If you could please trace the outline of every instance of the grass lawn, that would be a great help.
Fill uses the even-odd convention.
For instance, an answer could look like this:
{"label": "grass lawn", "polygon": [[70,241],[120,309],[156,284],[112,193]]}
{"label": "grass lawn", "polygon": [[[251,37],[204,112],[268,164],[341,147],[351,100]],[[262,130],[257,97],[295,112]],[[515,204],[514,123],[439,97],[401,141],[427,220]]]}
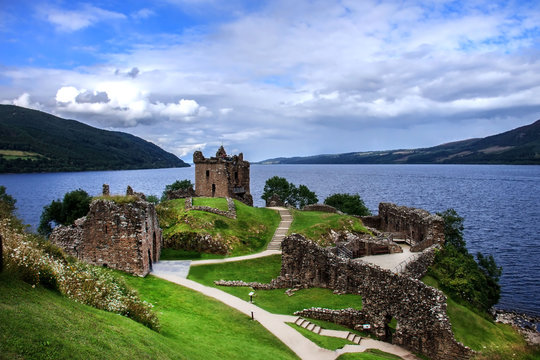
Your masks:
{"label": "grass lawn", "polygon": [[305,337],[319,346],[325,349],[331,350],[335,350],[343,348],[343,346],[350,344],[351,345],[356,345],[354,342],[341,338],[325,336],[320,335],[315,333],[295,324],[289,323],[289,325],[299,332]]}
{"label": "grass lawn", "polygon": [[368,233],[368,230],[365,228],[360,219],[352,216],[321,212],[311,211],[301,211],[292,209],[293,221],[289,230],[289,234],[294,233],[298,233],[303,235],[308,238],[317,242],[323,246],[329,246],[334,245],[324,238],[329,232],[332,229],[336,231],[345,230],[356,232]]}
{"label": "grass lawn", "polygon": [[209,198],[199,197],[196,197],[192,198],[192,205],[195,206],[205,206],[218,209],[224,211],[228,211],[228,206],[226,198]]}
{"label": "grass lawn", "polygon": [[[520,334],[513,330],[511,326],[490,321],[466,307],[457,303],[448,296],[447,305],[447,311],[456,339],[474,350],[483,352],[479,359],[540,359],[540,350],[537,346],[536,350],[526,345],[525,341]],[[427,276],[422,279],[426,284],[434,287],[438,287],[437,281],[431,277]]]}
{"label": "grass lawn", "polygon": [[336,359],[343,360],[398,360],[403,358],[392,354],[386,353],[380,350],[376,349],[369,349],[362,353],[349,353],[341,355]]}
{"label": "grass lawn", "polygon": [[[214,280],[242,280],[248,282],[256,282],[267,283],[279,275],[281,266],[281,255],[272,256],[237,262],[198,266],[192,266],[188,278],[208,286],[213,286],[245,300],[249,299],[248,293],[252,290],[248,287],[227,287],[214,285]],[[285,294],[285,289],[265,290],[256,290],[253,300],[256,305],[268,311],[275,313],[292,315],[296,311],[312,307],[324,307],[334,309],[340,309],[349,307],[361,309],[362,305],[362,300],[360,296],[351,294],[339,295],[333,294],[332,290],[316,288],[298,290],[292,297]]]}
{"label": "grass lawn", "polygon": [[34,288],[4,272],[0,274],[0,359],[207,359],[211,358],[230,359],[244,358],[263,359],[295,359],[295,354],[256,322],[220,303],[192,291],[154,277],[140,278],[122,274],[129,284],[137,288],[142,298],[153,303],[160,319],[162,330],[158,333],[128,318],[80,304],[40,286]]}
{"label": "grass lawn", "polygon": [[[165,241],[180,233],[198,233],[209,234],[215,238],[219,238],[231,246],[232,250],[229,256],[238,256],[258,252],[264,250],[271,239],[280,221],[280,217],[277,211],[269,209],[251,207],[235,200],[237,219],[231,219],[224,216],[197,210],[185,211],[185,199],[177,199],[162,203],[157,208],[160,224],[163,229],[163,234]],[[194,205],[202,205],[227,210],[227,203],[225,198],[193,198]],[[186,258],[186,254],[178,254],[180,257],[174,257],[175,253],[168,253],[165,258],[169,260]],[[191,259],[206,258],[199,253],[193,253]]]}

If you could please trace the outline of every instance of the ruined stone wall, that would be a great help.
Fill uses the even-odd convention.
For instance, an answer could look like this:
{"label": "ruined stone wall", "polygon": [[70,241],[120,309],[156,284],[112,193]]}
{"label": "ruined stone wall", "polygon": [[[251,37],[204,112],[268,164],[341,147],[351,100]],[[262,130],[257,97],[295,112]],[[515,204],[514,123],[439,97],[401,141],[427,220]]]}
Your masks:
{"label": "ruined stone wall", "polygon": [[251,206],[253,205],[253,201],[250,191],[250,163],[243,160],[243,154],[232,156],[227,156],[222,146],[215,155],[217,157],[205,158],[201,151],[196,151],[193,157],[193,161],[195,165],[195,191],[198,196],[213,197],[231,197],[239,200]]}
{"label": "ruined stone wall", "polygon": [[370,264],[337,257],[329,250],[321,247],[297,234],[293,234],[282,241],[282,267],[279,279],[284,287],[315,287],[328,288],[340,293],[358,294],[363,298],[362,321],[371,324],[371,332],[382,338],[388,337],[388,322],[394,317],[397,321],[397,328],[392,337],[392,343],[403,346],[412,351],[421,353],[433,359],[467,359],[471,354],[471,350],[465,347],[454,339],[450,323],[446,314],[446,298],[442,292],[426,285],[418,280],[399,275]]}
{"label": "ruined stone wall", "polygon": [[146,276],[150,271],[153,263],[159,260],[162,244],[162,235],[154,205],[143,200],[122,204],[118,204],[113,201],[100,199],[92,202],[87,216],[77,220],[73,226],[60,226],[54,229],[50,237],[51,242],[55,243],[65,249],[67,253],[91,264],[113,268],[141,276]]}
{"label": "ruined stone wall", "polygon": [[371,235],[354,233],[347,231],[341,231],[337,232],[331,229],[329,236],[332,243],[336,244],[335,253],[339,255],[343,253],[343,252],[339,250],[346,249],[345,253],[347,254],[349,258],[355,258],[372,255],[387,254],[402,253],[403,249],[389,238],[383,236],[373,237]]}
{"label": "ruined stone wall", "polygon": [[302,208],[302,211],[315,211],[331,213],[337,213],[338,211],[336,208],[329,205],[323,204],[310,204],[312,205],[307,205]]}
{"label": "ruined stone wall", "polygon": [[411,246],[411,251],[415,252],[423,250],[436,243],[444,244],[444,221],[441,217],[431,214],[425,210],[400,206],[389,203],[379,203],[379,215],[375,217],[363,217],[362,219],[365,225],[373,227],[381,231],[396,233],[398,237],[402,237],[410,240]]}

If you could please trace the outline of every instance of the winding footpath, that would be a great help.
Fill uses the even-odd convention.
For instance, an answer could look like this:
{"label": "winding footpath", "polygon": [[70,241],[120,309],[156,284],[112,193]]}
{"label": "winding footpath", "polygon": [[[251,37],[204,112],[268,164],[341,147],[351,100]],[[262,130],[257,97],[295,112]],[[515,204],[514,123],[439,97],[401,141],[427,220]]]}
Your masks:
{"label": "winding footpath", "polygon": [[[203,285],[187,278],[190,266],[194,266],[245,260],[267,256],[281,253],[280,249],[281,243],[286,235],[292,222],[292,216],[287,208],[271,208],[279,211],[282,219],[267,249],[261,253],[231,258],[191,261],[164,261],[154,264],[152,274],[157,277],[167,280],[186,287],[213,298],[243,313],[257,321],[279,339],[302,359],[321,360],[332,360],[344,353],[355,352],[362,352],[368,349],[377,349],[397,355],[407,360],[417,359],[412,353],[400,347],[385,342],[364,338],[357,338],[355,342],[359,342],[359,345],[347,345],[335,351],[324,349],[307,339],[287,323],[307,324],[303,319],[293,316],[273,314],[247,301],[242,300],[219,289]],[[320,335],[347,338],[352,334],[346,331],[324,330],[319,328]],[[303,326],[313,331],[314,327]]]}

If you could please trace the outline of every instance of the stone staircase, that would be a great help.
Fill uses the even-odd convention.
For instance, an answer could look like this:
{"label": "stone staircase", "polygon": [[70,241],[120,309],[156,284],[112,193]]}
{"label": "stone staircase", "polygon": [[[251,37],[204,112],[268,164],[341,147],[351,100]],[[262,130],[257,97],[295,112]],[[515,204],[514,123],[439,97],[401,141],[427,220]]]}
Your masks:
{"label": "stone staircase", "polygon": [[330,330],[324,329],[317,325],[310,322],[310,321],[300,317],[298,317],[295,322],[295,324],[304,328],[310,331],[323,336],[328,336],[342,338],[350,341],[358,345],[360,344],[362,337],[352,332],[335,330]]}
{"label": "stone staircase", "polygon": [[276,230],[272,239],[268,245],[267,250],[281,250],[281,243],[286,236],[292,222],[292,216],[287,208],[283,208],[273,208],[278,210],[281,217],[281,221]]}

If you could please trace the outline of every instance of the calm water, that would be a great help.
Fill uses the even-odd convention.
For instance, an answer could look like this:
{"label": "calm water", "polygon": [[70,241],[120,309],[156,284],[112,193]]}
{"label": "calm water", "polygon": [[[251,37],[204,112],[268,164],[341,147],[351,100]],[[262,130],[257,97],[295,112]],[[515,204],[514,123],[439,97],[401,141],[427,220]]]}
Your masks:
{"label": "calm water", "polygon": [[[269,166],[251,165],[251,190],[256,206],[265,206],[260,198],[266,179],[276,175],[286,178],[297,185],[304,184],[317,193],[321,202],[330,194],[338,192],[359,193],[373,213],[377,213],[378,202],[392,202],[402,205],[422,208],[432,212],[453,208],[465,219],[465,237],[469,250],[473,253],[480,251],[494,256],[498,264],[503,266],[501,308],[514,309],[540,315],[540,166],[435,165],[275,165]],[[148,194],[160,195],[166,185],[178,179],[194,179],[194,167],[191,168],[122,171],[40,174],[0,175],[0,185],[7,186],[7,192],[16,198],[19,216],[35,227],[38,223],[43,206],[77,188],[82,188],[92,195],[101,194],[102,183],[109,183],[112,193],[124,193],[128,184],[136,190]]]}

